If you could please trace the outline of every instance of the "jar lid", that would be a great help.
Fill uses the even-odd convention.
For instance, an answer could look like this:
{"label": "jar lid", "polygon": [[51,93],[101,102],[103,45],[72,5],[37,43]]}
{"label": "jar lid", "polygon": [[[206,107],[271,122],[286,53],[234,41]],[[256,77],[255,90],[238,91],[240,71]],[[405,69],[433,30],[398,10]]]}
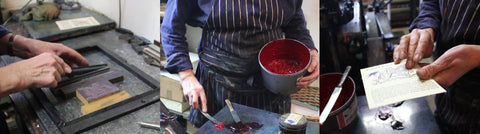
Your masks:
{"label": "jar lid", "polygon": [[279,119],[279,124],[284,127],[289,128],[295,129],[304,128],[307,126],[307,120],[303,115],[294,113],[286,113],[288,114],[283,114]]}

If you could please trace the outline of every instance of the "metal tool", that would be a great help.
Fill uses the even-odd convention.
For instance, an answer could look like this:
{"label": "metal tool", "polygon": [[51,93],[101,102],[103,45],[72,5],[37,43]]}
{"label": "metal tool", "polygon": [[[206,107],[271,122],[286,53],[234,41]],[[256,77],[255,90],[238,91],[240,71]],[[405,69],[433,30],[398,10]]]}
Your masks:
{"label": "metal tool", "polygon": [[325,121],[334,105],[337,99],[341,92],[343,84],[351,68],[351,66],[347,66],[347,67],[341,79],[339,84],[335,87],[335,89],[330,97],[330,98],[324,109],[320,115],[320,125],[322,125],[324,121]]}
{"label": "metal tool", "polygon": [[216,124],[221,124],[223,123],[219,121],[214,118],[207,113],[206,113],[200,111],[202,114],[210,120],[214,122]]}
{"label": "metal tool", "polygon": [[72,67],[72,69],[71,73],[66,74],[66,76],[72,77],[71,76],[83,74],[97,70],[108,66],[108,64],[99,64],[97,65],[86,66],[76,67]]}
{"label": "metal tool", "polygon": [[160,130],[160,125],[148,123],[142,122],[136,122],[142,127],[149,128],[153,129]]}
{"label": "metal tool", "polygon": [[241,121],[236,111],[234,111],[233,107],[230,101],[228,100],[230,99],[226,99],[225,101],[230,111],[230,113],[231,113],[233,118],[236,123],[240,122]]}

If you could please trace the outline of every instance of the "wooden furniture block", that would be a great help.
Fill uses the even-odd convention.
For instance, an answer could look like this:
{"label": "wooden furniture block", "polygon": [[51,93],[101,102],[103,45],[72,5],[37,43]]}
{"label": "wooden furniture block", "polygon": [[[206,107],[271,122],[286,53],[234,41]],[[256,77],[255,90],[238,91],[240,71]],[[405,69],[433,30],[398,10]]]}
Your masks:
{"label": "wooden furniture block", "polygon": [[97,82],[85,87],[79,88],[76,90],[76,94],[77,98],[85,104],[89,104],[92,101],[99,99],[103,97],[120,91],[118,87],[117,87],[107,80],[105,80]]}
{"label": "wooden furniture block", "polygon": [[124,91],[121,91],[98,99],[91,102],[82,106],[81,107],[81,111],[83,115],[85,115],[96,111],[104,108],[122,101],[127,99],[131,97],[131,96],[128,92]]}
{"label": "wooden furniture block", "polygon": [[122,73],[118,71],[111,71],[106,73],[105,73],[92,77],[82,80],[60,88],[60,89],[63,94],[65,98],[69,98],[74,97],[77,89],[84,87],[86,87],[92,84],[97,82],[104,81],[113,83],[121,81],[124,79]]}

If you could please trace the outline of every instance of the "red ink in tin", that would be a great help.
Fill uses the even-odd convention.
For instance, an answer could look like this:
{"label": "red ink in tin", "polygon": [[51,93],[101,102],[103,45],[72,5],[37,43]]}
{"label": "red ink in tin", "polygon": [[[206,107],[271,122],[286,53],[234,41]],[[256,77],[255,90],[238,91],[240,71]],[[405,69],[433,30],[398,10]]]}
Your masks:
{"label": "red ink in tin", "polygon": [[[342,76],[341,74],[333,74],[331,75],[324,75],[320,77],[320,83],[321,81],[320,88],[320,111],[324,111],[323,110],[335,88],[339,83]],[[342,87],[342,90],[337,100],[332,109],[332,112],[336,110],[345,104],[353,94],[354,85],[353,81],[351,81],[347,79],[344,83]]]}
{"label": "red ink in tin", "polygon": [[277,74],[290,74],[295,73],[303,69],[305,65],[303,65],[300,61],[291,59],[273,59],[271,62],[266,65],[266,68],[270,71]]}

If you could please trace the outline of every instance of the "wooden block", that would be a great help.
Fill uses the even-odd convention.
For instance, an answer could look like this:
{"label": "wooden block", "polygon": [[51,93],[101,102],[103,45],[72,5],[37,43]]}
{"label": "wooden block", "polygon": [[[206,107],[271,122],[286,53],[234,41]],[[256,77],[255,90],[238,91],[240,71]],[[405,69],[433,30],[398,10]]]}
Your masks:
{"label": "wooden block", "polygon": [[121,91],[98,99],[93,101],[88,104],[81,106],[81,111],[83,115],[85,115],[91,113],[109,106],[130,98],[131,98],[131,96],[128,92],[124,91]]}
{"label": "wooden block", "polygon": [[189,106],[188,102],[180,102],[168,99],[162,97],[160,98],[162,102],[165,106],[166,107],[170,110],[176,111],[177,112],[182,113],[187,110],[190,106]]}
{"label": "wooden block", "polygon": [[88,86],[99,81],[102,81],[107,80],[112,83],[118,82],[124,80],[123,75],[121,72],[117,71],[111,71],[106,73],[105,73],[92,77],[82,80],[60,88],[65,98],[70,98],[75,96],[76,92],[77,89],[80,88]]}
{"label": "wooden block", "polygon": [[83,102],[84,104],[88,104],[92,101],[99,99],[103,97],[120,91],[117,87],[107,80],[104,80],[97,82],[85,87],[79,88],[76,90],[76,94],[77,98]]}

